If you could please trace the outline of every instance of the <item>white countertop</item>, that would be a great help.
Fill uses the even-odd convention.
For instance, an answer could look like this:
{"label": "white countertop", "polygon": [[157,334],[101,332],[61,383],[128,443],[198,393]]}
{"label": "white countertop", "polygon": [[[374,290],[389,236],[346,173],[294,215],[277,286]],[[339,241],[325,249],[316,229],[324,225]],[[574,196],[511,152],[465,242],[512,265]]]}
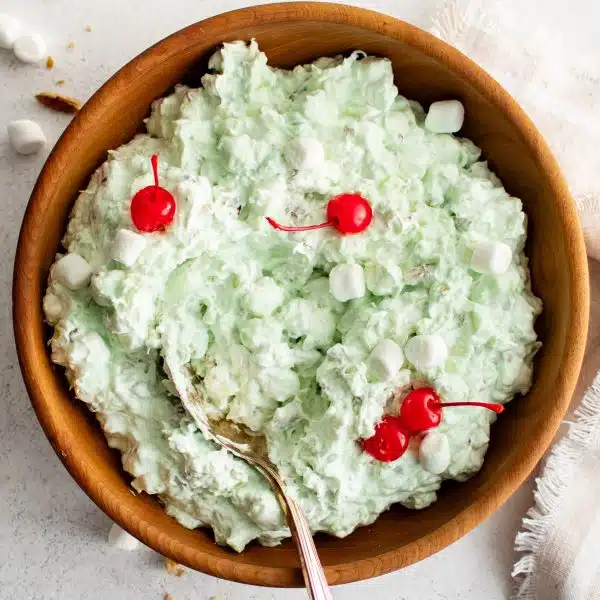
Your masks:
{"label": "white countertop", "polygon": [[[4,404],[0,414],[0,599],[123,600],[128,599],[161,600],[166,591],[176,600],[234,600],[301,599],[306,597],[302,590],[271,590],[239,585],[189,571],[180,579],[165,573],[162,558],[146,548],[130,553],[109,548],[105,542],[111,521],[82,493],[54,454],[33,413],[19,372],[12,333],[10,292],[14,254],[20,224],[32,186],[49,150],[31,158],[14,155],[6,140],[5,125],[15,118],[34,118],[42,124],[52,146],[70,119],[35,105],[34,92],[57,90],[85,101],[116,69],[152,43],[194,21],[248,4],[242,0],[172,0],[146,3],[149,9],[140,11],[144,3],[127,0],[3,0],[0,10],[17,16],[44,36],[57,63],[53,70],[21,65],[9,53],[0,49],[0,187],[3,212],[0,221],[0,249],[5,258],[0,273],[0,300],[5,318],[1,321],[0,374]],[[359,600],[371,593],[384,600],[435,599],[498,600],[507,599],[514,556],[512,544],[522,516],[532,500],[532,482],[528,482],[486,523],[450,547],[427,560],[395,573],[371,581],[335,588],[334,597],[340,600]],[[426,28],[437,0],[346,0],[350,4],[358,4],[396,16]],[[584,13],[570,10],[560,22],[563,28],[592,37],[596,20],[586,20]],[[548,12],[563,18],[558,1],[548,3]],[[59,78],[67,82],[62,89],[53,84]]]}

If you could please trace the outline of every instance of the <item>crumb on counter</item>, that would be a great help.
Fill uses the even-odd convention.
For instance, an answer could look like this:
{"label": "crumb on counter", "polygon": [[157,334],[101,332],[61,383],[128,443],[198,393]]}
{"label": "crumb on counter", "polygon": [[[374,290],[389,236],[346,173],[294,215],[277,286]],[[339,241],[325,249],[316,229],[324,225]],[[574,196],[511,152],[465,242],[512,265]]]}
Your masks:
{"label": "crumb on counter", "polygon": [[65,80],[63,79],[59,80],[58,80],[55,82],[57,86],[63,86],[65,84]]}
{"label": "crumb on counter", "polygon": [[71,50],[75,48],[75,46],[76,46],[74,42],[70,42],[67,46],[67,48]]}
{"label": "crumb on counter", "polygon": [[46,62],[46,67],[47,69],[51,69],[54,68],[55,64],[55,61],[53,57],[52,56],[48,56]]}
{"label": "crumb on counter", "polygon": [[92,27],[89,25],[88,24],[85,28],[86,33],[87,32],[91,32],[92,31]]}
{"label": "crumb on counter", "polygon": [[165,592],[163,600],[174,600],[171,594]]}
{"label": "crumb on counter", "polygon": [[51,92],[44,92],[36,94],[35,98],[39,103],[48,108],[57,112],[72,114],[78,111],[81,107],[81,102],[73,98],[56,94]]}
{"label": "crumb on counter", "polygon": [[165,561],[165,568],[167,572],[171,575],[176,575],[174,576],[181,577],[185,571],[183,567],[174,561],[170,559],[166,558]]}

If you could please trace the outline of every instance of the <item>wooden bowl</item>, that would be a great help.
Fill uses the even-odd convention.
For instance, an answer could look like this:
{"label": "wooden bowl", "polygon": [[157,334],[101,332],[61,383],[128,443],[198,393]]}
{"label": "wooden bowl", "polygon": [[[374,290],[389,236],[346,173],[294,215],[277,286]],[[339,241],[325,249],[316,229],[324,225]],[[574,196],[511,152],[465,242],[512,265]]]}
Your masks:
{"label": "wooden bowl", "polygon": [[530,222],[528,250],[535,293],[543,299],[545,308],[536,326],[544,346],[536,361],[534,387],[526,397],[515,400],[495,426],[484,469],[465,484],[445,484],[435,505],[420,512],[394,507],[370,526],[358,530],[344,540],[318,535],[318,549],[332,585],[372,577],[413,563],[445,547],[485,519],[505,501],[527,477],[549,445],[570,402],[583,357],[587,328],[589,296],[586,254],[575,206],[554,158],[537,130],[509,94],[464,55],[419,29],[392,18],[362,9],[323,3],[286,3],[238,10],[195,24],[165,39],[129,63],[91,98],[57,143],[36,184],[22,226],[14,270],[14,328],[23,377],[40,422],[60,459],[87,494],[115,521],[156,551],[184,565],[219,577],[257,585],[294,586],[302,583],[295,550],[289,541],[274,549],[253,545],[240,555],[216,545],[209,530],[189,531],[167,516],[157,501],[149,496],[132,494],[118,455],[110,450],[92,415],[69,391],[62,373],[51,365],[46,344],[49,332],[43,324],[41,302],[49,269],[65,229],[69,211],[78,190],[84,188],[91,173],[106,157],[106,151],[128,141],[140,127],[152,101],[166,94],[174,83],[184,80],[196,83],[207,56],[221,42],[255,37],[273,65],[289,67],[323,56],[359,49],[392,59],[399,92],[426,105],[435,99],[458,98],[465,102],[467,118],[464,134],[480,146],[510,193],[522,198]]}

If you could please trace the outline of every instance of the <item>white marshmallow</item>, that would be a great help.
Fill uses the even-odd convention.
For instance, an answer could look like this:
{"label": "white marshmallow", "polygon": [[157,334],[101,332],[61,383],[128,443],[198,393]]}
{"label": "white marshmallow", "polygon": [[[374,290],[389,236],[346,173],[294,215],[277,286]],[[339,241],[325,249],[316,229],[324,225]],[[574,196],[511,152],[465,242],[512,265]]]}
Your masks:
{"label": "white marshmallow", "polygon": [[300,138],[290,143],[285,152],[286,161],[295,169],[300,170],[312,170],[318,168],[324,164],[325,160],[325,155],[323,147],[319,140],[312,138]]}
{"label": "white marshmallow", "polygon": [[400,346],[390,339],[382,339],[377,345],[371,353],[368,359],[368,363],[369,371],[381,381],[386,381],[392,379],[398,372],[404,361],[404,354]]}
{"label": "white marshmallow", "polygon": [[463,104],[457,100],[446,100],[432,103],[427,114],[425,121],[425,128],[435,133],[456,133],[463,127],[465,112]]}
{"label": "white marshmallow", "polygon": [[69,253],[57,261],[53,269],[53,278],[60,283],[72,290],[78,290],[88,285],[92,276],[92,269],[85,259],[75,253]]}
{"label": "white marshmallow", "polygon": [[51,324],[55,324],[61,317],[63,312],[63,306],[61,301],[59,297],[51,293],[47,293],[43,299],[43,309],[47,319]]}
{"label": "white marshmallow", "polygon": [[0,14],[0,48],[8,49],[8,50],[12,49],[16,40],[19,36],[21,31],[21,25],[19,20],[7,14]]}
{"label": "white marshmallow", "polygon": [[329,275],[330,292],[336,300],[343,302],[364,296],[366,289],[364,273],[362,267],[356,264],[341,264],[334,267],[331,271]]}
{"label": "white marshmallow", "polygon": [[404,350],[407,360],[420,370],[442,365],[447,358],[448,350],[443,338],[435,333],[428,335],[418,335],[408,340]]}
{"label": "white marshmallow", "polygon": [[43,38],[38,34],[34,32],[22,35],[15,40],[13,47],[13,52],[18,59],[23,62],[33,64],[38,63],[47,56],[47,47]]}
{"label": "white marshmallow", "polygon": [[430,431],[422,440],[419,447],[419,459],[422,466],[425,470],[433,474],[438,475],[444,472],[450,464],[451,457],[449,441],[445,434],[438,431]]}
{"label": "white marshmallow", "polygon": [[130,268],[134,264],[145,247],[147,242],[146,238],[142,235],[127,229],[119,229],[116,235],[110,251],[110,257],[114,260]]}
{"label": "white marshmallow", "polygon": [[480,273],[501,274],[507,270],[512,260],[512,250],[508,245],[502,242],[479,242],[474,249],[471,260],[471,267],[476,271]]}
{"label": "white marshmallow", "polygon": [[108,535],[108,542],[110,546],[125,550],[132,551],[137,549],[140,543],[139,541],[117,525],[118,524],[113,524]]}
{"label": "white marshmallow", "polygon": [[39,124],[33,121],[26,119],[22,119],[11,122],[7,127],[9,142],[16,152],[20,154],[27,155],[36,153],[43,149],[46,143],[46,138]]}

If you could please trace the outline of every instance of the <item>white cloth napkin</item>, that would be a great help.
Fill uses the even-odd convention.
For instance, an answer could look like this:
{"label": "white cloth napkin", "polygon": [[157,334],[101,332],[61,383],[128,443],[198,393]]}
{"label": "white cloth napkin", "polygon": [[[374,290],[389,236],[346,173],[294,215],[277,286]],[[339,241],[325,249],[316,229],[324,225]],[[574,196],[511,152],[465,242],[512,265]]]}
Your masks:
{"label": "white cloth napkin", "polygon": [[[594,335],[595,325],[600,323],[600,293],[597,298],[593,288],[600,278],[600,250],[600,184],[598,150],[600,146],[600,121],[596,112],[600,104],[600,63],[569,50],[570,46],[544,19],[547,0],[446,0],[435,17],[431,32],[456,47],[479,64],[505,87],[520,103],[549,142],[566,175],[579,209],[590,259],[592,287],[592,306],[588,347],[579,392],[575,394],[572,412],[560,438],[545,459],[541,475],[536,481],[534,504],[523,520],[522,529],[517,535],[515,545],[520,557],[513,570],[515,581],[514,598],[520,600],[600,600],[600,373],[583,396],[581,387],[589,384],[590,372],[598,373],[600,366],[598,336]],[[562,9],[567,12],[571,7],[565,2]]]}

